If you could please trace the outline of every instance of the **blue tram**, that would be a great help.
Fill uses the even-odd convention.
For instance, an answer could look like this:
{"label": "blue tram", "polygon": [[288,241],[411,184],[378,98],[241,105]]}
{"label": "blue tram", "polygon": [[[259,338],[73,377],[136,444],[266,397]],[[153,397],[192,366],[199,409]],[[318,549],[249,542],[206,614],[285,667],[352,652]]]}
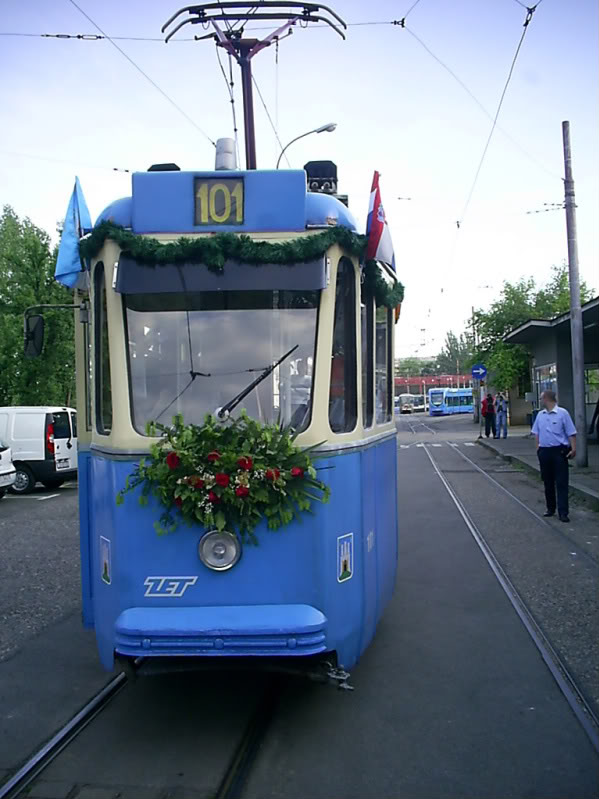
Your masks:
{"label": "blue tram", "polygon": [[474,408],[473,403],[473,393],[472,388],[433,388],[428,391],[429,407],[429,415],[434,416],[449,415],[465,413],[473,413]]}
{"label": "blue tram", "polygon": [[[303,656],[321,656],[349,670],[367,647],[394,589],[398,546],[396,427],[393,418],[393,312],[362,287],[360,258],[339,236],[319,255],[294,265],[227,260],[221,270],[211,271],[200,264],[170,261],[167,248],[153,266],[115,234],[106,236],[75,289],[75,303],[85,311],[76,321],[77,392],[79,408],[79,485],[83,611],[85,626],[94,627],[102,665],[109,670],[117,659],[193,657],[200,659],[252,658],[299,665]],[[163,508],[152,494],[142,507],[138,502],[141,487],[128,494],[120,508],[114,499],[157,440],[148,422],[169,423],[175,413],[196,426],[242,392],[258,369],[279,362],[230,414],[244,413],[264,424],[280,421],[298,429],[297,446],[313,446],[318,477],[330,488],[330,504],[314,504],[312,515],[302,515],[277,532],[268,531],[265,517],[256,527],[258,546],[245,543],[235,530],[225,530],[228,542],[196,523],[159,537],[153,527]],[[132,175],[132,196],[115,201],[100,216],[91,235],[105,222],[156,249],[221,233],[245,234],[251,241],[294,246],[297,241],[340,227],[355,233],[356,225],[346,206],[334,196],[307,191],[305,171],[180,171],[167,168]],[[397,277],[390,267],[378,262],[379,279],[392,288]]]}

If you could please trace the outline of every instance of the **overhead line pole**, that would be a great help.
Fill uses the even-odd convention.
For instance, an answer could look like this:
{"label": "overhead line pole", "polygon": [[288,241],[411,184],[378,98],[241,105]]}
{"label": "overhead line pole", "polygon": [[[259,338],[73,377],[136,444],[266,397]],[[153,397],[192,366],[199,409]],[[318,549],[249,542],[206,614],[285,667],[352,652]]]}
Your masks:
{"label": "overhead line pole", "polygon": [[574,420],[577,431],[576,465],[585,468],[588,464],[586,412],[585,399],[584,351],[578,256],[574,180],[573,181],[570,136],[570,121],[562,121],[562,128],[565,176],[564,182],[570,294],[570,322],[574,410]]}

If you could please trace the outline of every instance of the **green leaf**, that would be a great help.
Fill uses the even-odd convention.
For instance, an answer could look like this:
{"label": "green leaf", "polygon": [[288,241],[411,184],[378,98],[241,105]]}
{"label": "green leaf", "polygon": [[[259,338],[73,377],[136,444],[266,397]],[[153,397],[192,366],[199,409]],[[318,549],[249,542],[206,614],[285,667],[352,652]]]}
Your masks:
{"label": "green leaf", "polygon": [[226,518],[223,512],[219,510],[214,515],[215,522],[217,530],[221,531],[225,529],[226,523]]}

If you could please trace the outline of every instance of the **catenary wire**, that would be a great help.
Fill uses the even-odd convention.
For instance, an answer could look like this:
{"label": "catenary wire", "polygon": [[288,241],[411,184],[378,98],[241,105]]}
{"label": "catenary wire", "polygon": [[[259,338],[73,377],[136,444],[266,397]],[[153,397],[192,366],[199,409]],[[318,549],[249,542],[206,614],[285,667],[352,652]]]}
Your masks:
{"label": "catenary wire", "polygon": [[472,184],[465,203],[459,218],[460,226],[462,225],[471,201],[496,127],[498,118],[513,74],[516,63],[524,41],[531,20],[536,6],[526,10],[527,14],[522,34],[519,41],[511,63],[507,78],[504,85],[490,131],[483,150],[480,160],[478,164]]}
{"label": "catenary wire", "polygon": [[238,131],[235,106],[233,73],[231,60],[231,56],[229,53],[229,67],[230,75],[227,79],[227,75],[221,60],[218,44],[215,48],[219,67],[223,76],[226,85],[230,100],[232,112],[233,129],[237,162],[238,166],[240,163],[239,156],[238,135]]}
{"label": "catenary wire", "polygon": [[144,72],[128,54],[113,41],[74,0],[67,0],[112,44],[112,45],[168,102],[205,138],[214,146],[217,146],[210,136],[151,78],[151,77]]}
{"label": "catenary wire", "polygon": [[[284,148],[267,106],[260,89],[258,84],[254,75],[252,75],[252,80],[263,106],[270,124],[272,128],[277,141],[282,151]],[[284,153],[284,157],[289,167],[292,168],[288,158],[286,153]]]}
{"label": "catenary wire", "polygon": [[[412,29],[405,27],[406,32],[417,41],[430,56],[454,79],[490,120],[493,120],[493,116],[460,78],[442,59],[438,57],[422,39],[412,30]],[[561,180],[561,176],[550,170],[539,160],[528,151],[504,129],[500,126],[496,124],[496,128],[507,138],[532,162],[553,178]]]}

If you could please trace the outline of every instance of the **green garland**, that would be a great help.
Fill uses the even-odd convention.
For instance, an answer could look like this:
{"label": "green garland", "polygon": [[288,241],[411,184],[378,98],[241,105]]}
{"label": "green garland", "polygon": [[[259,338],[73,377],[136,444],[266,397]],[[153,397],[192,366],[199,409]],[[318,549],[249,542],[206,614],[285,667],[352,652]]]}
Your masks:
{"label": "green garland", "polygon": [[[323,256],[330,247],[337,244],[350,254],[363,259],[367,244],[367,237],[353,232],[342,226],[336,226],[322,232],[281,242],[257,241],[247,235],[225,232],[199,238],[180,237],[174,242],[163,243],[156,239],[135,234],[119,225],[105,221],[94,229],[89,237],[80,242],[80,254],[83,259],[92,259],[98,255],[107,239],[113,240],[120,248],[139,263],[155,266],[186,263],[203,264],[208,270],[218,274],[222,273],[227,259],[256,266],[267,264],[279,264],[290,265],[309,262]],[[374,295],[377,304],[393,308],[403,299],[403,285],[398,282],[392,288],[385,282],[375,261],[367,261],[363,287]]]}

